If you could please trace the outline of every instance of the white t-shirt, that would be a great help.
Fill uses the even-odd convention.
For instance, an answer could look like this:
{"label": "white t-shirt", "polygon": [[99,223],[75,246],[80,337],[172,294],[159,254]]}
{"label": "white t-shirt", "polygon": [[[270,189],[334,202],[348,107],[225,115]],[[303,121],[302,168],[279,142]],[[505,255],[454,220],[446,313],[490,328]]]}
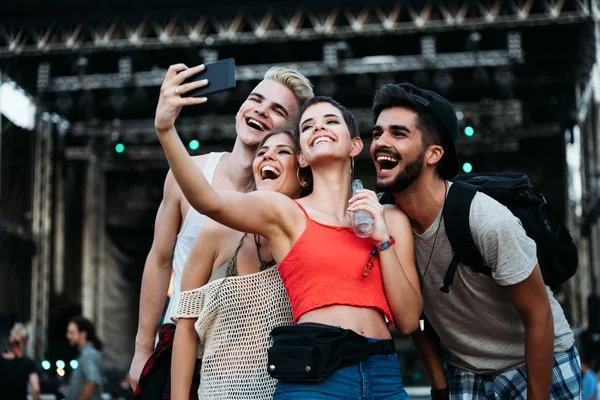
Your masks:
{"label": "white t-shirt", "polygon": [[[441,211],[432,225],[421,235],[414,233],[416,262],[419,274],[423,279],[422,290],[425,314],[441,339],[445,360],[456,367],[480,374],[497,373],[522,367],[525,363],[524,344],[524,327],[521,319],[503,287],[521,282],[530,275],[537,263],[535,242],[527,236],[519,220],[504,206],[483,193],[476,193],[470,211],[470,226],[475,244],[484,258],[486,263],[492,270],[492,277],[475,272],[463,264],[459,264],[449,295],[439,290],[443,285],[444,276],[453,257],[453,252],[446,233]],[[554,352],[567,351],[574,343],[574,337],[560,305],[547,286],[554,323]],[[427,265],[439,225],[439,231],[428,269]]]}

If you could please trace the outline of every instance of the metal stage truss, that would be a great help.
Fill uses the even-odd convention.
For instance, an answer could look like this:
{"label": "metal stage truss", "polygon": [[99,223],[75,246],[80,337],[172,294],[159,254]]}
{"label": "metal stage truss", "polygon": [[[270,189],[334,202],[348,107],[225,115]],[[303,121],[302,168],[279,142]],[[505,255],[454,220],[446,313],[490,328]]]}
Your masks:
{"label": "metal stage truss", "polygon": [[154,49],[197,46],[212,46],[280,41],[324,39],[344,39],[359,36],[371,36],[457,30],[469,30],[493,27],[506,27],[558,24],[569,24],[599,20],[600,6],[597,0],[466,0],[460,2],[445,2],[429,0],[416,5],[405,5],[398,1],[389,6],[370,4],[357,11],[346,6],[329,8],[328,10],[310,11],[300,6],[288,14],[273,7],[259,11],[239,11],[236,15],[216,16],[203,14],[200,8],[183,12],[173,10],[162,18],[134,17],[134,21],[114,16],[111,20],[99,22],[98,18],[91,18],[69,22],[63,19],[60,24],[50,21],[35,24],[27,23],[4,24],[0,26],[0,57],[4,58],[62,53],[79,53],[89,51],[124,51],[136,49]]}
{"label": "metal stage truss", "polygon": [[[236,77],[237,81],[256,80],[261,80],[267,70],[274,66],[279,66],[291,68],[301,71],[307,77],[320,77],[330,75],[362,74],[371,73],[386,73],[404,71],[416,71],[426,69],[448,69],[504,66],[522,62],[523,57],[520,45],[521,41],[519,33],[511,33],[508,38],[509,44],[507,50],[497,50],[473,52],[461,52],[441,54],[398,56],[387,55],[367,57],[359,59],[347,59],[335,60],[335,65],[328,60],[277,64],[277,63],[236,66]],[[145,87],[161,85],[166,73],[166,69],[153,69],[153,70],[132,73],[127,79],[123,79],[123,75],[119,73],[107,74],[96,74],[77,76],[66,76],[51,78],[47,88],[37,86],[40,91],[57,92],[104,89],[113,89],[131,86]],[[509,47],[514,43],[515,50]],[[432,39],[431,36],[424,39]]]}
{"label": "metal stage truss", "polygon": [[104,172],[96,156],[92,156],[87,160],[85,184],[84,216],[82,279],[82,313],[96,324],[99,335],[103,334],[105,316],[103,311],[105,294],[105,284],[106,270],[103,266],[105,265],[105,196],[106,192]]}
{"label": "metal stage truss", "polygon": [[33,196],[32,231],[36,247],[36,253],[33,260],[32,271],[31,296],[32,313],[31,317],[33,334],[32,342],[35,359],[41,359],[46,351],[52,260],[52,211],[53,197],[52,184],[53,180],[54,126],[49,113],[43,113],[42,117],[38,119],[38,125],[35,143],[35,165],[33,181]]}

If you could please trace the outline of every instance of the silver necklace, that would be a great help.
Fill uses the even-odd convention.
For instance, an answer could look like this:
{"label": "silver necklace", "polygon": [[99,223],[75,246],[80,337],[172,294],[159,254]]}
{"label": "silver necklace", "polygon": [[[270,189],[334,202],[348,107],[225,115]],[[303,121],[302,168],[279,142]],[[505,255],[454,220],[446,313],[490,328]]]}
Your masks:
{"label": "silver necklace", "polygon": [[[422,294],[424,280],[428,270],[432,256],[434,251],[442,221],[443,215],[440,215],[440,217],[434,238],[431,251],[422,277],[420,275],[420,289]],[[425,315],[424,310],[420,317],[419,324],[420,330],[424,332]],[[444,195],[444,199],[441,210],[442,214],[443,214],[443,211],[447,194],[447,189],[448,189],[446,180],[444,182],[445,188]]]}

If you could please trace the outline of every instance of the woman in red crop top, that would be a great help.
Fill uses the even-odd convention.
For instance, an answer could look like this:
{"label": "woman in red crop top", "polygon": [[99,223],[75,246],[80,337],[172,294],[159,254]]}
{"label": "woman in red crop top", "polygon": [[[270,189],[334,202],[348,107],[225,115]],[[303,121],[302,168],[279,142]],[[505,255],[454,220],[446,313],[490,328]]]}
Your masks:
{"label": "woman in red crop top", "polygon": [[[414,260],[412,230],[408,219],[399,208],[381,206],[374,191],[362,190],[351,198],[351,171],[354,157],[363,149],[356,120],[348,110],[330,98],[316,97],[304,104],[300,112],[299,134],[300,150],[298,157],[301,168],[310,167],[313,193],[296,201],[280,193],[265,191],[246,193],[214,190],[191,159],[175,131],[163,132],[158,135],[174,175],[186,198],[194,208],[218,222],[239,231],[260,234],[268,240],[290,298],[296,323],[309,329],[325,325],[355,332],[368,343],[363,354],[371,355],[349,366],[344,353],[345,343],[339,342],[339,351],[325,361],[341,367],[333,372],[329,371],[314,382],[290,382],[280,376],[275,398],[361,398],[366,395],[375,398],[402,399],[407,397],[402,385],[396,356],[385,346],[391,338],[387,320],[406,336],[416,330],[423,307]],[[359,239],[352,231],[351,214],[360,210],[368,211],[374,219],[374,229],[370,238]],[[246,118],[253,119],[264,125],[275,109],[259,108]],[[303,367],[309,375],[321,367],[323,356],[315,360],[315,365]],[[290,361],[284,355],[281,366],[268,365],[273,376]],[[367,348],[388,350],[371,352]],[[264,133],[257,129],[256,134],[259,138]],[[365,381],[370,381],[367,391]]]}

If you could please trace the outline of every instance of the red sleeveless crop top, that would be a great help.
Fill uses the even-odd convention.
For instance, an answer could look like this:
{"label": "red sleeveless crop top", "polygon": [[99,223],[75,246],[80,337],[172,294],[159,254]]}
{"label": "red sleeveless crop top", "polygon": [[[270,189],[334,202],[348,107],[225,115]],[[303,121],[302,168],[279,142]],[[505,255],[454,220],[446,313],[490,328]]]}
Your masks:
{"label": "red sleeveless crop top", "polygon": [[303,314],[313,310],[332,305],[344,305],[374,308],[384,313],[393,325],[393,319],[385,296],[378,254],[373,258],[373,267],[368,277],[363,277],[363,271],[374,245],[370,238],[363,239],[356,236],[351,227],[331,226],[312,220],[303,207],[297,203],[307,217],[307,224],[305,230],[289,252],[280,263],[278,268],[291,302],[295,324]]}

